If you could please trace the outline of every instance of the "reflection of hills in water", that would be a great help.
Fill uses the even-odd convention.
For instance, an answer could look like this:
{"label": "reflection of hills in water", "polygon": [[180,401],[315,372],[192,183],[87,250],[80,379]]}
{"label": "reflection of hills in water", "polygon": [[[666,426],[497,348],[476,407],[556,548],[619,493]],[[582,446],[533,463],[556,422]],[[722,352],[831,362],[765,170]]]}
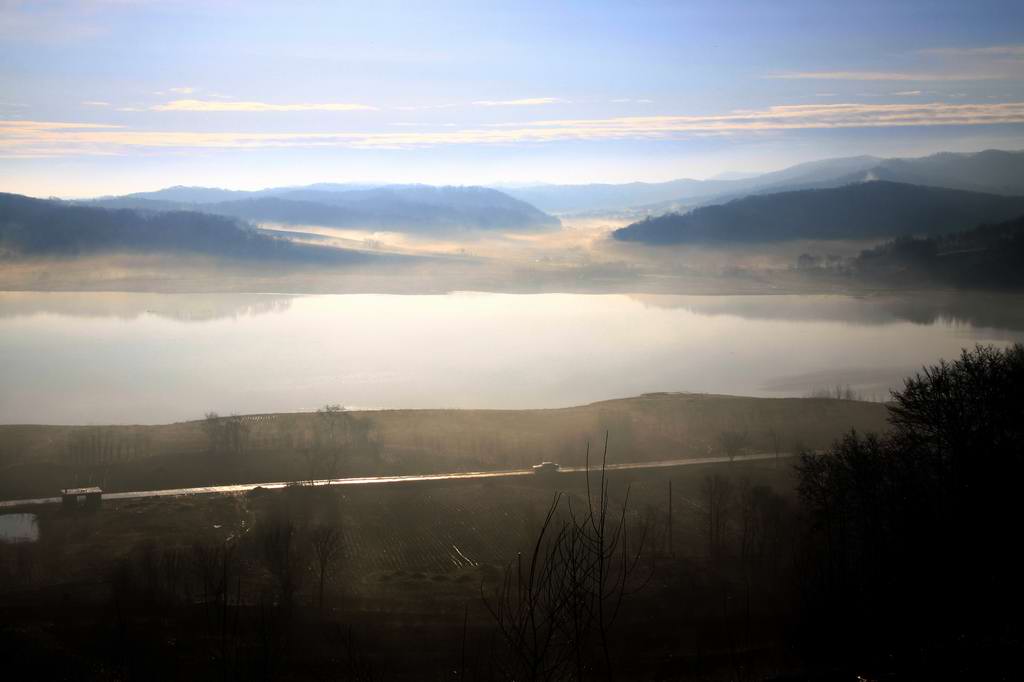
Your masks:
{"label": "reflection of hills in water", "polygon": [[939,323],[1024,332],[1024,294],[965,292],[932,292],[928,293],[871,295],[859,297],[840,295],[758,295],[736,296],[637,295],[630,296],[649,307],[687,310],[698,315],[731,315],[749,319],[804,321],[828,321],[880,325],[904,322],[926,325]]}
{"label": "reflection of hills in water", "polygon": [[[1024,295],[969,292],[931,292],[911,294],[890,294],[858,297],[838,295],[667,296],[634,296],[646,306],[682,310],[705,316],[727,315],[756,320],[803,322],[815,321],[880,326],[904,323],[919,325],[944,325],[985,330],[985,336],[992,341],[1020,341],[1024,336]],[[839,363],[826,369],[777,376],[764,381],[758,388],[765,393],[786,396],[812,396],[823,390],[850,389],[858,399],[887,400],[891,389],[900,389],[905,378],[922,369],[914,365],[848,366]]]}
{"label": "reflection of hills in water", "polygon": [[296,296],[279,294],[179,294],[100,292],[1,292],[0,297],[0,318],[5,318],[43,314],[83,317],[114,317],[122,319],[133,319],[148,315],[183,322],[199,322],[286,312]]}

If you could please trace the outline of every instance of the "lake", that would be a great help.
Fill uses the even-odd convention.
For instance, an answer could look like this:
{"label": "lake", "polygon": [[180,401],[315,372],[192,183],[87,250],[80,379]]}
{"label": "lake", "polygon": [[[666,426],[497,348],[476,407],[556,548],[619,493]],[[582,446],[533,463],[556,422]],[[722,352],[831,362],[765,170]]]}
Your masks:
{"label": "lake", "polygon": [[1008,296],[849,297],[836,295],[692,296],[455,293],[446,295],[349,295],[69,293],[0,292],[0,423],[157,423],[200,418],[205,412],[240,413],[312,410],[328,402],[361,408],[517,408],[566,406],[657,391],[691,391],[772,397],[803,396],[832,385],[848,385],[868,398],[884,398],[908,373],[979,343],[1004,345],[1024,339],[1024,297]]}

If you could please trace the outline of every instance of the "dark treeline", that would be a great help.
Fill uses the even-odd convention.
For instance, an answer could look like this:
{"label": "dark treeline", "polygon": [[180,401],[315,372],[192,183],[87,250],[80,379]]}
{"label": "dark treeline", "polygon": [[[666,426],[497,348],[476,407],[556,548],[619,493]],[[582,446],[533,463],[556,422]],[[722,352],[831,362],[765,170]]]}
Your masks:
{"label": "dark treeline", "polygon": [[1002,289],[1024,289],[1024,216],[1002,223],[980,226],[970,230],[926,238],[906,237],[891,241],[861,253],[851,264],[853,274],[860,277],[896,284],[918,284],[922,282],[967,288]]}
{"label": "dark treeline", "polygon": [[671,213],[643,220],[615,231],[614,239],[652,244],[709,243],[764,243],[803,239],[864,239],[919,234],[936,235],[977,225],[1010,219],[1024,213],[1024,197],[1012,197],[874,180],[836,188],[803,190],[750,196],[723,204],[702,207],[685,214]]}
{"label": "dark treeline", "polygon": [[1024,398],[1019,390],[1024,380],[1024,345],[1003,351],[980,347],[949,363],[941,363],[908,380],[891,407],[892,433],[887,437],[848,435],[823,456],[804,455],[799,468],[799,494],[808,525],[800,564],[806,636],[811,649],[827,660],[858,660],[914,672],[918,679],[1005,679],[1021,648],[1021,565],[1013,544],[1019,533],[1020,504],[1017,495],[1024,467]]}
{"label": "dark treeline", "polygon": [[191,211],[149,212],[124,209],[113,210],[31,198],[12,194],[0,194],[0,257],[64,257],[88,254],[131,251],[151,253],[186,253],[253,261],[271,260],[298,263],[339,264],[367,262],[381,257],[344,250],[296,243],[267,235],[236,219]]}

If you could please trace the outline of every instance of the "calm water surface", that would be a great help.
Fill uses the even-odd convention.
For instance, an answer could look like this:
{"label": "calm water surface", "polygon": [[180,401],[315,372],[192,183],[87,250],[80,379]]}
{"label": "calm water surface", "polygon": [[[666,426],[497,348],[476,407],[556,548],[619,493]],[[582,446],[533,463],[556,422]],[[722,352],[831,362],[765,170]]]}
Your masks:
{"label": "calm water surface", "polygon": [[309,410],[328,402],[357,407],[455,407],[510,408],[565,406],[656,391],[694,391],[775,397],[802,396],[829,385],[848,384],[868,396],[884,397],[907,373],[978,343],[1006,344],[1024,339],[1024,299],[1019,297],[859,298],[840,296],[651,296],[555,294],[527,295],[460,293],[434,296],[225,294],[25,293],[0,293],[0,423],[155,423],[198,418],[205,412],[236,413]]}

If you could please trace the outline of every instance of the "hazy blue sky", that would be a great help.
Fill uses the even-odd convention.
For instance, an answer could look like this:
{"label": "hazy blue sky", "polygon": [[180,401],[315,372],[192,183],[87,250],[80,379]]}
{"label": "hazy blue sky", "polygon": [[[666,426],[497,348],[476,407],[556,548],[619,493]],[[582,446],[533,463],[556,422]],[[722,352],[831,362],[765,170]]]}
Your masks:
{"label": "hazy blue sky", "polygon": [[760,171],[833,155],[919,155],[941,150],[1024,149],[1024,1],[1007,2],[696,2],[356,2],[150,1],[0,2],[0,190],[42,195],[83,196],[189,183],[244,188],[322,181],[383,181],[449,183],[629,181],[712,176],[727,171]]}

